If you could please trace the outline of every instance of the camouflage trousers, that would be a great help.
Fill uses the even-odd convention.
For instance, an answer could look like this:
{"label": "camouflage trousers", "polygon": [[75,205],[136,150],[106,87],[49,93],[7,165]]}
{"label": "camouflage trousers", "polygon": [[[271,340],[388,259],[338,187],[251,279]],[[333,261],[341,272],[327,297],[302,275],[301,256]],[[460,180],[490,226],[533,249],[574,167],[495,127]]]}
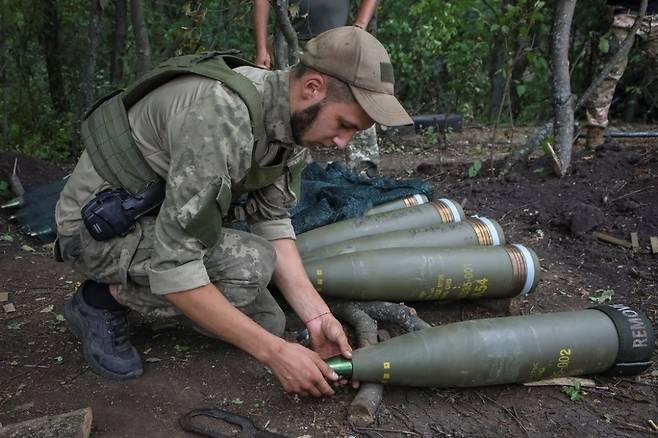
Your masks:
{"label": "camouflage trousers", "polygon": [[[153,317],[174,317],[182,313],[162,295],[152,294],[149,285],[148,272],[153,245],[155,217],[144,217],[139,219],[134,231],[123,237],[102,242],[94,240],[83,225],[74,236],[59,236],[60,251],[64,261],[72,263],[74,269],[90,279],[102,283],[119,285],[118,293],[121,303],[146,316]],[[233,305],[268,331],[280,336],[285,329],[285,315],[267,288],[273,271],[276,254],[274,249],[268,241],[256,235],[224,227],[221,243],[205,256],[203,261],[211,281]]]}
{"label": "camouflage trousers", "polygon": [[[630,49],[623,54],[619,62],[615,64],[612,70],[591,96],[587,103],[586,114],[588,126],[605,128],[608,124],[608,115],[616,87],[627,66]],[[638,48],[643,51],[652,63],[658,78],[658,14],[646,16],[636,34],[639,41]],[[622,43],[627,36],[636,18],[634,14],[615,14],[611,30],[612,38],[610,44],[610,50],[604,62],[618,52]]]}
{"label": "camouflage trousers", "polygon": [[379,165],[379,150],[376,129],[374,125],[373,126],[365,130],[357,132],[348,144],[346,151],[346,163],[349,168],[359,168],[362,163],[371,163],[375,165]]}

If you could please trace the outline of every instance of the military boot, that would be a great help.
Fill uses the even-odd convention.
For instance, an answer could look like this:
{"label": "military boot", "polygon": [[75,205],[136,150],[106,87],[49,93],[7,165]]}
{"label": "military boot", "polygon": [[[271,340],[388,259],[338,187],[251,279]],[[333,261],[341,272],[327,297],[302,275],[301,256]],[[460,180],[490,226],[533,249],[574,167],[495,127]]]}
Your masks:
{"label": "military boot", "polygon": [[605,142],[605,128],[596,126],[590,126],[587,130],[586,146],[591,149],[593,149],[601,145]]}
{"label": "military boot", "polygon": [[112,379],[128,379],[140,376],[143,372],[142,362],[138,353],[129,341],[129,328],[127,318],[127,310],[114,311],[96,308],[86,303],[83,297],[82,291],[84,287],[84,282],[73,297],[65,303],[64,315],[68,325],[72,331],[82,342],[84,356],[92,370],[101,376]]}

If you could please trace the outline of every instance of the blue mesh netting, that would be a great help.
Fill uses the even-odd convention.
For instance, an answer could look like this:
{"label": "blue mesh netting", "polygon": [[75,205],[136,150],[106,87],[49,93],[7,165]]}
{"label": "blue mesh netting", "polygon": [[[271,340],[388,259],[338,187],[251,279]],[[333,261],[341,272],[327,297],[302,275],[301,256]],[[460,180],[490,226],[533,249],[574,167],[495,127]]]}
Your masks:
{"label": "blue mesh netting", "polygon": [[374,206],[408,196],[418,194],[424,194],[431,200],[433,188],[429,182],[416,180],[398,180],[390,178],[366,178],[348,170],[342,162],[336,161],[329,164],[324,168],[315,162],[308,164],[302,174],[301,194],[298,205],[291,210],[293,228],[297,234],[341,220],[363,215],[365,211]]}

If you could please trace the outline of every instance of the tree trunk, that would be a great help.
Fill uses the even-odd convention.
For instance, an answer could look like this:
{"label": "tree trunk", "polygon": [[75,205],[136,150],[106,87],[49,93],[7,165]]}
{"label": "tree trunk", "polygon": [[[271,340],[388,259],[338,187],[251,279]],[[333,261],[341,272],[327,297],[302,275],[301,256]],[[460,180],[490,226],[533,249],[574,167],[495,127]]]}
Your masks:
{"label": "tree trunk", "polygon": [[275,61],[277,69],[285,69],[292,65],[296,64],[299,60],[299,48],[297,35],[290,21],[288,14],[288,0],[275,0],[273,5],[276,16],[275,37]]}
{"label": "tree trunk", "polygon": [[[638,14],[635,21],[626,38],[621,45],[617,53],[610,58],[607,63],[590,84],[583,94],[579,97],[574,106],[574,112],[579,110],[586,102],[594,91],[603,81],[614,67],[619,61],[626,51],[630,50],[635,39],[635,35],[645,15],[647,7],[648,0],[641,0]],[[516,163],[527,157],[536,147],[540,145],[551,130],[555,119],[551,119],[538,131],[508,157],[504,166],[500,174],[503,176],[508,174]]]}
{"label": "tree trunk", "polygon": [[111,58],[110,79],[111,84],[116,88],[122,84],[124,72],[123,64],[126,51],[127,16],[127,0],[115,0],[115,28],[113,46]]}
{"label": "tree trunk", "polygon": [[376,37],[377,37],[378,27],[378,8],[376,7],[370,21],[367,26],[366,29],[369,33]]}
{"label": "tree trunk", "polygon": [[499,34],[495,34],[493,41],[490,62],[489,75],[491,84],[490,105],[490,118],[495,121],[497,120],[497,116],[503,103],[505,86],[506,81],[504,72],[505,64],[505,56],[504,39]]}
{"label": "tree trunk", "polygon": [[9,139],[8,106],[7,89],[8,84],[7,77],[7,65],[9,64],[8,53],[6,47],[6,33],[7,24],[6,15],[2,14],[0,17],[0,86],[2,90],[2,140],[4,145],[9,145]]}
{"label": "tree trunk", "polygon": [[102,8],[99,0],[90,0],[90,11],[88,29],[88,53],[87,64],[85,70],[83,82],[83,108],[90,108],[95,99],[95,90],[97,58],[99,45],[101,36],[100,27]]}
{"label": "tree trunk", "polygon": [[551,58],[553,73],[552,83],[554,99],[555,125],[554,123],[555,143],[559,151],[559,162],[560,176],[566,175],[570,170],[573,139],[574,115],[573,99],[571,90],[569,62],[569,51],[571,28],[576,2],[576,0],[560,0],[556,3],[552,34]]}
{"label": "tree trunk", "polygon": [[137,56],[137,61],[136,72],[138,77],[146,73],[150,68],[150,47],[148,35],[143,12],[142,0],[131,0],[131,12],[133,28],[138,55]]}
{"label": "tree trunk", "polygon": [[54,109],[58,112],[62,113],[70,110],[68,102],[64,79],[60,30],[60,16],[55,0],[33,0],[32,6],[36,19],[34,23],[34,27],[38,34],[38,39],[43,51],[46,63],[49,92]]}

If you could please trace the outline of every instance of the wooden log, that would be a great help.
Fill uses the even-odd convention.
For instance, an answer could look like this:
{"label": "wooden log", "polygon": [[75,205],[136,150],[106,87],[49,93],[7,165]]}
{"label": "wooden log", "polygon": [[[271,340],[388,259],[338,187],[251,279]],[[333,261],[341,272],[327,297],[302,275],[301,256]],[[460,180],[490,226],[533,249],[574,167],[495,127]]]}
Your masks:
{"label": "wooden log", "polygon": [[632,243],[626,240],[617,238],[606,233],[600,232],[593,232],[592,235],[599,240],[609,243],[621,246],[627,248],[632,248]]}
{"label": "wooden log", "polygon": [[656,236],[650,236],[650,242],[652,254],[654,254],[654,255],[658,254],[658,237]]}
{"label": "wooden log", "polygon": [[639,240],[638,233],[636,232],[632,232],[630,235],[631,239],[631,243],[633,251],[638,251],[639,249]]}
{"label": "wooden log", "polygon": [[0,428],[0,438],[88,438],[91,431],[92,417],[92,411],[90,407],[58,415],[40,417],[22,422],[13,424]]}
{"label": "wooden log", "polygon": [[[357,427],[364,427],[372,425],[375,421],[376,417],[376,413],[381,403],[383,397],[384,385],[380,383],[369,383],[361,383],[359,391],[351,403],[348,410],[348,419],[351,424]],[[388,332],[384,330],[378,330],[378,340],[381,342],[390,339]]]}

